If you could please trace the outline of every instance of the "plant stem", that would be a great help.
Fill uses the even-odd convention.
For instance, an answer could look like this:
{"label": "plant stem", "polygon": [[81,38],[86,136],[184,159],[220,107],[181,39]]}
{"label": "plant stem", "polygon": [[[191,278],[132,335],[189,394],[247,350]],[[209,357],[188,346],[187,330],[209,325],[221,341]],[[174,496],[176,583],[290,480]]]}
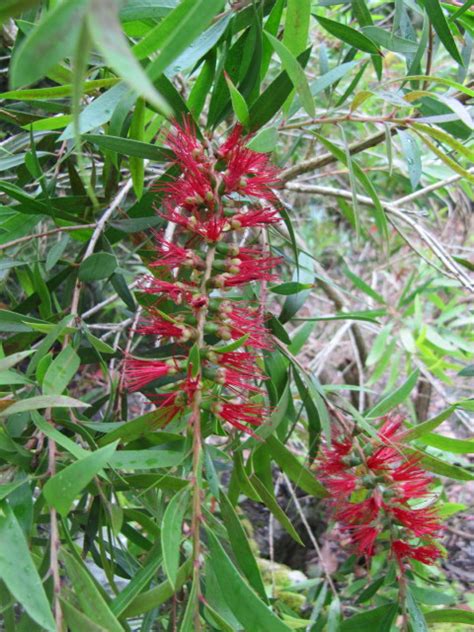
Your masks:
{"label": "plant stem", "polygon": [[[195,588],[196,601],[194,615],[194,631],[198,632],[202,630],[199,611],[199,604],[201,600],[201,594],[199,577],[200,571],[200,555],[201,551],[200,526],[202,519],[201,477],[202,447],[201,418],[202,384],[202,375],[200,370],[198,375],[199,383],[192,400],[191,407],[191,420],[193,436],[192,455],[193,455],[192,468],[193,499],[192,506],[193,572],[193,584]],[[200,309],[197,321],[197,330],[196,345],[200,351],[204,345],[204,328],[208,312],[208,307],[204,306]],[[200,289],[202,294],[206,294],[206,285],[211,275],[215,252],[215,246],[211,246],[207,253],[205,270],[201,282]]]}
{"label": "plant stem", "polygon": [[[60,541],[57,514],[56,509],[53,507],[50,508],[50,570],[53,580],[53,593],[54,615],[57,631],[60,632],[63,628],[63,617],[60,603],[61,585],[61,580],[59,566],[58,554],[60,545]],[[56,444],[54,440],[48,439],[48,475],[53,477],[56,472]],[[47,419],[52,423],[50,414],[51,410],[47,410]]]}

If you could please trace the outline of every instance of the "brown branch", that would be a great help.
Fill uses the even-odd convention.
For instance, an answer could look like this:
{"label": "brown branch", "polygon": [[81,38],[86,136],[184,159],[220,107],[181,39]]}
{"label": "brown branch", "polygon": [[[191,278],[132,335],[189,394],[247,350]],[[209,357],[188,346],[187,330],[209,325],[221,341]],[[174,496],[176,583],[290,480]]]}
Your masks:
{"label": "brown branch", "polygon": [[[338,160],[332,153],[326,153],[321,156],[299,163],[282,171],[279,178],[284,182],[291,180],[302,174],[319,169],[334,163]],[[373,135],[363,141],[351,144],[348,149],[351,156],[382,143],[386,139],[385,131]],[[463,92],[458,92],[452,96],[461,103],[468,101],[471,97],[467,94]],[[395,125],[390,128],[389,132],[393,137],[399,129],[403,129],[406,125]],[[466,87],[471,88],[474,84],[474,79],[466,84]],[[417,118],[420,113],[416,113],[412,118]]]}

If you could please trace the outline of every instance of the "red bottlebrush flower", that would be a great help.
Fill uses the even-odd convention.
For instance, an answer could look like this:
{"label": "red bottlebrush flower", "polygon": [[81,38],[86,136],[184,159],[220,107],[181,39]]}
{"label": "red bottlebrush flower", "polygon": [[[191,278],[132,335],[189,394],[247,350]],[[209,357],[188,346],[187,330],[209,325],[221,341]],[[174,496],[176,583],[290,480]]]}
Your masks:
{"label": "red bottlebrush flower", "polygon": [[253,432],[244,424],[249,424],[253,426],[259,426],[264,423],[268,415],[268,410],[264,405],[249,403],[235,403],[226,401],[218,403],[213,406],[213,413],[236,428],[253,436],[255,436]]}
{"label": "red bottlebrush flower", "polygon": [[242,372],[248,375],[251,374],[254,379],[262,379],[263,375],[255,363],[256,361],[256,357],[253,353],[245,351],[235,351],[233,352],[229,352],[219,353],[213,352],[212,359],[213,362],[221,366],[234,369]]}
{"label": "red bottlebrush flower", "polygon": [[219,147],[218,151],[218,155],[223,158],[226,158],[231,151],[238,145],[241,140],[243,128],[241,124],[237,124],[231,133],[227,138],[225,142]]}
{"label": "red bottlebrush flower", "polygon": [[428,492],[428,488],[432,478],[417,465],[419,459],[415,457],[403,463],[391,471],[390,475],[394,483],[393,487],[399,492],[401,503],[413,498],[420,498],[426,496]]}
{"label": "red bottlebrush flower", "polygon": [[197,207],[206,205],[214,208],[214,196],[211,184],[205,175],[199,171],[196,173],[188,173],[178,180],[164,185],[163,190],[166,196],[165,205],[175,207],[182,207],[192,211]]}
{"label": "red bottlebrush flower", "polygon": [[352,503],[348,502],[340,507],[336,512],[335,517],[337,521],[343,523],[347,527],[359,523],[371,523],[378,515],[381,507],[374,497],[371,497],[359,503]]}
{"label": "red bottlebrush flower", "polygon": [[141,335],[154,335],[158,337],[171,338],[175,338],[182,342],[189,340],[192,336],[192,329],[184,325],[174,323],[166,320],[160,316],[152,315],[149,321],[140,325],[137,329],[137,333]]}
{"label": "red bottlebrush flower", "polygon": [[389,440],[394,437],[400,428],[403,421],[403,416],[398,415],[387,417],[383,424],[380,428],[377,433],[380,439],[385,441]]}
{"label": "red bottlebrush flower", "polygon": [[440,522],[436,513],[433,509],[410,509],[399,506],[385,506],[386,510],[392,514],[396,521],[411,531],[415,536],[420,537],[434,534],[442,529]]}
{"label": "red bottlebrush flower", "polygon": [[192,292],[194,289],[194,285],[180,282],[175,282],[175,283],[162,280],[149,275],[144,275],[140,280],[138,287],[143,292],[150,294],[162,294],[168,297],[176,303],[179,304],[183,301],[189,303],[192,298]]}
{"label": "red bottlebrush flower", "polygon": [[228,264],[228,271],[215,277],[214,282],[217,287],[233,287],[255,281],[273,281],[277,279],[276,275],[269,271],[282,260],[277,257],[265,257],[267,258],[253,259],[242,261],[238,258],[231,259]]}
{"label": "red bottlebrush flower", "polygon": [[165,361],[149,360],[145,360],[130,358],[126,360],[124,372],[125,378],[125,383],[131,392],[139,390],[144,386],[155,380],[177,371]]}
{"label": "red bottlebrush flower", "polygon": [[243,372],[229,368],[219,368],[217,371],[216,381],[230,390],[235,392],[237,394],[241,395],[242,391],[246,391],[256,393],[262,392],[262,389],[247,380],[255,379],[254,375],[247,375]]}
{"label": "red bottlebrush flower", "polygon": [[272,347],[268,331],[264,326],[261,315],[257,312],[252,311],[246,308],[231,306],[227,304],[220,307],[224,317],[224,326],[229,326],[229,331],[231,339],[237,339],[247,334],[249,335],[247,344],[257,349],[271,349]]}
{"label": "red bottlebrush flower", "polygon": [[207,241],[214,242],[220,238],[227,220],[221,212],[218,213],[206,211],[196,210],[190,215],[184,215],[183,210],[171,204],[165,203],[165,209],[159,214],[165,219],[170,222],[176,223],[191,232],[202,237]]}
{"label": "red bottlebrush flower", "polygon": [[357,552],[362,555],[366,555],[369,557],[373,556],[375,551],[375,542],[379,534],[379,530],[373,526],[363,525],[351,529],[351,539],[356,548]]}
{"label": "red bottlebrush flower", "polygon": [[349,467],[343,459],[343,458],[349,454],[352,448],[352,444],[349,439],[342,441],[332,441],[332,448],[323,448],[320,468],[327,481],[329,475],[336,474],[345,470]]}
{"label": "red bottlebrush flower", "polygon": [[323,479],[326,487],[333,497],[340,498],[340,500],[347,500],[355,489],[357,482],[357,477],[352,474],[341,472],[337,477],[328,477],[327,479]]}
{"label": "red bottlebrush flower", "polygon": [[435,545],[419,546],[412,546],[400,540],[397,540],[392,543],[392,550],[401,568],[403,569],[403,561],[407,559],[414,559],[429,565],[434,563],[437,559],[441,557],[441,552]]}
{"label": "red bottlebrush flower", "polygon": [[372,455],[368,457],[366,462],[369,469],[374,470],[385,470],[392,464],[400,460],[401,456],[400,452],[393,448],[389,447],[383,447],[376,450]]}
{"label": "red bottlebrush flower", "polygon": [[182,266],[195,266],[199,267],[202,266],[202,261],[199,256],[195,254],[192,250],[184,248],[178,245],[168,241],[159,233],[155,233],[155,238],[157,242],[157,251],[159,258],[154,262],[150,264],[150,267],[167,267],[171,269]]}
{"label": "red bottlebrush flower", "polygon": [[236,213],[229,221],[231,227],[235,229],[251,227],[263,227],[268,224],[278,223],[281,219],[278,210],[271,208],[252,208],[248,210],[249,211]]}
{"label": "red bottlebrush flower", "polygon": [[188,170],[194,173],[199,172],[199,168],[202,164],[207,162],[205,153],[202,144],[198,141],[195,127],[190,118],[186,117],[183,121],[182,125],[175,123],[172,130],[169,134],[166,141],[167,144],[175,155],[175,160],[183,169]]}
{"label": "red bottlebrush flower", "polygon": [[270,164],[268,155],[256,152],[245,146],[247,139],[241,136],[241,128],[235,128],[233,133],[220,149],[219,154],[227,163],[227,168],[224,174],[224,181],[226,188],[226,193],[237,192],[261,199],[274,200],[275,196],[271,188],[278,184],[277,169]]}

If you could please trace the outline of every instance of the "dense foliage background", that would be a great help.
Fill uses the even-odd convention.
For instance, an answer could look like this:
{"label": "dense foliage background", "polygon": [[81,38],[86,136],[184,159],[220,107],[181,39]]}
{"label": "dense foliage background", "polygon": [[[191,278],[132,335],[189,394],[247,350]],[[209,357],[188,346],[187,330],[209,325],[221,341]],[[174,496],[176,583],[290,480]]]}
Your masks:
{"label": "dense foliage background", "polygon": [[[473,358],[472,120],[469,106],[474,90],[469,72],[474,26],[471,3],[401,0],[236,0],[4,0],[0,6],[0,169],[1,331],[0,388],[0,616],[5,630],[180,630],[315,631],[466,630],[474,624],[474,599],[467,589],[474,576],[472,523],[465,519],[473,500],[472,382]],[[172,118],[191,117],[207,138],[221,141],[237,122],[254,135],[248,146],[267,153],[281,170],[281,224],[266,231],[265,240],[284,261],[266,302],[276,349],[263,358],[272,420],[257,431],[265,441],[242,435],[209,438],[204,446],[202,476],[191,483],[202,487],[204,515],[200,580],[191,581],[190,426],[182,417],[164,426],[146,395],[125,392],[121,369],[124,352],[153,358],[154,344],[132,334],[147,298],[135,286],[150,259],[152,229],[168,229],[158,210],[163,183],[174,174],[164,142]],[[447,555],[436,567],[414,562],[401,595],[394,562],[382,549],[369,564],[354,555],[330,519],[318,475],[318,451],[342,418],[351,421],[363,441],[371,439],[380,416],[403,412],[412,449],[435,478],[437,506],[446,526],[442,540]]]}

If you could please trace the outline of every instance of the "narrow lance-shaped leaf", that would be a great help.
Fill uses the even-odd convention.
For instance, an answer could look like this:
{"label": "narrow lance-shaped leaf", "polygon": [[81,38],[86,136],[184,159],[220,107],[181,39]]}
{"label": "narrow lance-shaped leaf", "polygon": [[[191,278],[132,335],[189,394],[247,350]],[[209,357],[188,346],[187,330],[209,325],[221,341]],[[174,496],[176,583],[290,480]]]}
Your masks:
{"label": "narrow lance-shaped leaf", "polygon": [[112,0],[91,0],[87,14],[88,23],[93,41],[111,67],[134,90],[158,109],[162,114],[171,115],[171,110],[168,104],[157,91],[131,51],[124,35],[118,19],[118,4]]}
{"label": "narrow lance-shaped leaf", "polygon": [[315,117],[315,107],[314,100],[309,87],[304,71],[298,61],[283,43],[269,33],[265,32],[266,37],[273,47],[280,59],[300,98],[302,104],[309,116]]}
{"label": "narrow lance-shaped leaf", "polygon": [[7,502],[1,502],[0,507],[0,577],[13,596],[22,606],[31,618],[44,629],[53,632],[56,628],[47,597],[43,587],[41,579],[31,557],[25,537],[15,515]]}

